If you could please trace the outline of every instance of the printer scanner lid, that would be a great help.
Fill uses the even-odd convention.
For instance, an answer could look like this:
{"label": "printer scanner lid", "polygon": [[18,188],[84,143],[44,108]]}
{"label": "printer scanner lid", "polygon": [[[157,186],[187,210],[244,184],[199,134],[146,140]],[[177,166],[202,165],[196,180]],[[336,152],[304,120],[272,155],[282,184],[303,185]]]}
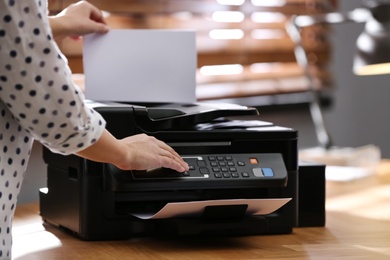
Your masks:
{"label": "printer scanner lid", "polygon": [[98,112],[106,108],[115,109],[115,107],[122,108],[128,108],[133,110],[135,119],[138,125],[145,130],[166,130],[176,128],[184,128],[190,126],[194,126],[200,123],[209,122],[217,118],[225,117],[238,116],[259,115],[258,111],[256,108],[226,103],[212,103],[206,102],[184,103],[156,103],[144,105],[145,104],[132,104],[124,102],[98,102],[89,100],[87,103],[90,107],[96,109]]}

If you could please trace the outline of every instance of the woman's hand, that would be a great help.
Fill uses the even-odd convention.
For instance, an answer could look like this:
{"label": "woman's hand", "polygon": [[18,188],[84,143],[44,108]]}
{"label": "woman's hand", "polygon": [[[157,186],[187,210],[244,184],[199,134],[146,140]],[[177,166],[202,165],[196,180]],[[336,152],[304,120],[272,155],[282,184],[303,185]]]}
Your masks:
{"label": "woman's hand", "polygon": [[143,134],[134,135],[119,140],[114,137],[106,130],[96,143],[76,154],[84,158],[99,162],[110,163],[123,170],[147,170],[160,167],[169,168],[173,169],[179,172],[189,171],[188,164],[170,146],[154,137]]}
{"label": "woman's hand", "polygon": [[154,137],[143,134],[138,134],[119,140],[126,148],[128,153],[123,162],[116,165],[123,170],[140,170],[151,169],[159,167],[170,168],[180,172],[189,171],[188,165],[180,156],[176,151],[165,143],[159,140]]}
{"label": "woman's hand", "polygon": [[86,1],[81,1],[76,3],[69,6],[57,15],[49,17],[49,19],[52,30],[53,35],[56,41],[59,41],[66,37],[78,38],[84,35],[91,33],[105,33],[109,31],[109,28],[106,23],[103,16],[102,12],[98,8]]}

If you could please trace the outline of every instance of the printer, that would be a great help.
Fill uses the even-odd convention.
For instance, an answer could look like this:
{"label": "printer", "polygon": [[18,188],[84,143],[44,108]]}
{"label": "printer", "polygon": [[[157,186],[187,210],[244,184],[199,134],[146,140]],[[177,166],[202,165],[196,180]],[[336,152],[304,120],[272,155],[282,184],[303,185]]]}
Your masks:
{"label": "printer", "polygon": [[[143,133],[154,136],[172,146],[190,166],[189,172],[180,173],[169,169],[161,168],[142,171],[123,171],[110,164],[95,162],[72,155],[68,156],[53,153],[46,149],[42,152],[47,168],[47,187],[40,189],[40,213],[44,221],[72,233],[84,240],[105,240],[152,236],[234,235],[282,234],[291,233],[294,227],[299,226],[299,182],[304,181],[299,179],[298,146],[298,133],[294,129],[275,125],[271,123],[251,119],[259,113],[255,108],[225,104],[200,103],[132,104],[124,102],[97,102],[91,101],[87,104],[100,113],[106,120],[108,130],[117,138]],[[139,214],[158,212],[167,205],[174,203],[211,202],[215,202],[203,208],[195,214],[178,214],[164,218],[140,218]],[[262,214],[251,214],[246,201],[267,200],[289,199],[287,203],[273,211]],[[324,198],[320,195],[312,204],[319,208],[320,225],[323,225],[324,209]],[[323,168],[320,167],[319,187],[312,186],[312,190],[323,190]],[[244,203],[234,203],[237,199]]]}

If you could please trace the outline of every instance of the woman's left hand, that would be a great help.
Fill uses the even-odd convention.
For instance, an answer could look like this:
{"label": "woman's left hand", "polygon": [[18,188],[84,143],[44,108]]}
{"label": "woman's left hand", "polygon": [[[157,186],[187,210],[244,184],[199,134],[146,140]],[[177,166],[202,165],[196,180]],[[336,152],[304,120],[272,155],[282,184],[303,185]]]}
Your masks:
{"label": "woman's left hand", "polygon": [[52,30],[53,35],[57,42],[66,37],[78,38],[84,35],[91,33],[105,33],[109,31],[109,28],[106,23],[104,19],[102,11],[95,6],[86,1],[81,1],[70,5],[57,15],[49,17],[49,19]]}

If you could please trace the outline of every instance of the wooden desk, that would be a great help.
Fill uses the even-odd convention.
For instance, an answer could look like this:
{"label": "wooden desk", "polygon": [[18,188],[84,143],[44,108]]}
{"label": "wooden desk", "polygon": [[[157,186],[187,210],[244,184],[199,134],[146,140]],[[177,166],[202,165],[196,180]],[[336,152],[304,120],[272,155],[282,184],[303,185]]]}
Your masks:
{"label": "wooden desk", "polygon": [[347,183],[327,183],[327,220],[326,227],[304,228],[295,228],[293,234],[260,236],[234,237],[229,237],[214,239],[135,239],[123,241],[90,242],[81,240],[63,232],[54,227],[43,224],[38,212],[38,204],[18,205],[14,221],[14,243],[13,254],[16,259],[37,259],[42,260],[51,259],[146,259],[182,260],[189,259],[287,259],[328,259],[332,258],[343,259],[390,259],[390,162],[385,161],[380,167],[376,176]]}

